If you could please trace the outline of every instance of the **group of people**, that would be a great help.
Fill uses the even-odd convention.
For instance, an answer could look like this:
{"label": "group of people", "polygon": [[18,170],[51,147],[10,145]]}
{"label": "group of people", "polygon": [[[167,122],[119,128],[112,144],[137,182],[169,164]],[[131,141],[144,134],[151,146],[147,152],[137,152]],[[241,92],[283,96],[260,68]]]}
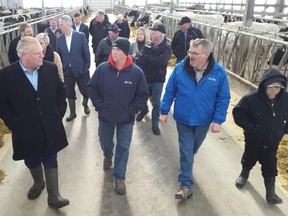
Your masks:
{"label": "group of people", "polygon": [[[130,32],[128,24],[120,13],[112,25],[103,11],[97,11],[89,27],[82,23],[78,13],[74,17],[74,25],[70,16],[64,15],[59,18],[59,29],[56,20],[52,19],[47,30],[33,38],[33,31],[30,25],[26,24],[20,27],[20,36],[11,42],[9,49],[10,65],[0,70],[0,117],[12,132],[13,150],[13,160],[23,160],[30,171],[34,182],[27,195],[30,200],[39,197],[46,184],[48,193],[48,205],[59,208],[69,205],[69,200],[61,196],[58,188],[57,153],[68,145],[64,127],[62,121],[66,111],[66,97],[71,111],[66,121],[71,121],[76,118],[76,101],[75,84],[76,82],[83,97],[84,113],[88,115],[90,111],[88,104],[88,97],[98,113],[99,122],[98,137],[104,155],[103,170],[111,169],[114,161],[113,173],[116,193],[121,195],[126,194],[126,171],[135,120],[140,122],[149,111],[147,103],[149,97],[152,105],[151,129],[154,135],[161,135],[159,124],[167,125],[172,104],[174,104],[173,115],[177,127],[180,157],[180,171],[178,177],[180,187],[175,195],[175,199],[186,200],[193,195],[193,172],[194,157],[201,146],[208,132],[217,133],[221,131],[221,124],[225,121],[230,100],[230,92],[226,70],[213,58],[213,45],[205,38],[200,30],[192,26],[190,18],[184,17],[178,22],[180,30],[176,32],[170,45],[167,40],[165,25],[158,23],[149,28],[150,32],[144,26],[136,30],[136,41],[129,43]],[[279,142],[287,131],[288,95],[286,91],[287,78],[275,69],[267,69],[263,75],[258,90],[242,98],[233,110],[234,122],[244,129],[245,141],[245,149],[242,159],[243,168],[235,183],[238,188],[242,188],[248,179],[250,171],[258,160],[261,164],[266,190],[266,199],[269,204],[279,204],[283,202],[275,193],[275,177],[277,173],[276,154]],[[177,63],[168,80],[163,99],[162,92],[166,78],[168,62],[173,52],[177,59]],[[96,69],[90,80],[90,54],[88,45],[89,33],[92,37],[92,47],[95,55]],[[116,145],[113,139],[116,129]],[[43,165],[44,169],[46,183],[43,176]]]}

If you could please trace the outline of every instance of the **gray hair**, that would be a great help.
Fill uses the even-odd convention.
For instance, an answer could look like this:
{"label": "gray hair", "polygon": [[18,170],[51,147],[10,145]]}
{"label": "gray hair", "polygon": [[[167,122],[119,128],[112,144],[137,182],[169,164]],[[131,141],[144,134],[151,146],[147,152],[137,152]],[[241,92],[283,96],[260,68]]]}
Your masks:
{"label": "gray hair", "polygon": [[213,48],[213,46],[211,42],[204,38],[198,38],[194,40],[191,40],[189,45],[191,46],[195,46],[202,45],[202,49],[204,52],[211,53]]}
{"label": "gray hair", "polygon": [[69,24],[70,28],[72,25],[72,21],[71,17],[67,15],[64,15],[59,18],[59,22],[62,20],[63,21],[68,24]]}
{"label": "gray hair", "polygon": [[48,45],[50,42],[49,36],[45,33],[40,33],[36,35],[36,39],[40,40],[38,41],[43,40],[44,41],[46,46],[48,46]]}
{"label": "gray hair", "polygon": [[96,15],[99,15],[104,16],[105,14],[106,13],[102,10],[98,10],[96,13]]}
{"label": "gray hair", "polygon": [[30,36],[26,36],[24,37],[18,42],[16,50],[17,50],[17,55],[20,57],[22,53],[28,53],[31,49],[31,45],[37,43],[39,44],[39,41],[35,38]]}

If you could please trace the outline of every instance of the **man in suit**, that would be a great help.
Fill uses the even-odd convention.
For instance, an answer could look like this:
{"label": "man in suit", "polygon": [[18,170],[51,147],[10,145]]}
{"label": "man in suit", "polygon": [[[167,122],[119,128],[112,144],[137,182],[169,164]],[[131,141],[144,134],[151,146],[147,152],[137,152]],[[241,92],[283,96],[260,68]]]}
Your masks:
{"label": "man in suit", "polygon": [[85,35],[87,39],[88,44],[89,42],[89,31],[88,26],[81,22],[81,15],[79,13],[75,13],[74,15],[73,22],[74,20],[74,24],[72,26],[73,29],[79,32],[83,32]]}
{"label": "man in suit", "polygon": [[83,96],[83,100],[82,104],[84,107],[84,111],[86,115],[90,114],[90,110],[88,106],[87,84],[90,79],[89,71],[90,63],[90,54],[88,44],[85,35],[81,32],[74,31],[72,28],[72,21],[71,17],[67,15],[62,15],[59,20],[60,28],[63,34],[57,38],[56,45],[56,52],[60,55],[63,67],[64,76],[64,80],[66,87],[67,96],[70,109],[70,115],[66,119],[66,121],[71,121],[76,117],[75,102],[76,98],[75,87],[76,82],[80,91]]}
{"label": "man in suit", "polygon": [[42,47],[37,39],[29,36],[21,38],[17,46],[17,52],[20,59],[17,61],[0,70],[0,117],[12,132],[13,152],[13,160],[23,160],[30,171],[34,182],[27,195],[30,200],[38,198],[45,186],[42,163],[43,164],[45,173],[46,184],[48,195],[48,205],[59,208],[69,205],[69,200],[60,196],[58,189],[58,176],[57,153],[68,145],[67,139],[62,120],[66,110],[66,99],[64,83],[60,80],[56,64],[47,61],[43,61]]}
{"label": "man in suit", "polygon": [[56,50],[56,41],[57,37],[61,35],[62,33],[60,29],[61,28],[58,28],[57,20],[56,18],[52,18],[50,21],[50,27],[49,27],[45,29],[45,33],[48,34],[50,40],[50,44],[51,44],[54,50]]}
{"label": "man in suit", "polygon": [[22,37],[27,36],[33,36],[33,30],[30,24],[26,23],[24,23],[20,25],[19,28],[20,35],[15,38],[11,41],[9,45],[8,56],[10,64],[17,61],[19,57],[18,57],[16,49],[18,43]]}

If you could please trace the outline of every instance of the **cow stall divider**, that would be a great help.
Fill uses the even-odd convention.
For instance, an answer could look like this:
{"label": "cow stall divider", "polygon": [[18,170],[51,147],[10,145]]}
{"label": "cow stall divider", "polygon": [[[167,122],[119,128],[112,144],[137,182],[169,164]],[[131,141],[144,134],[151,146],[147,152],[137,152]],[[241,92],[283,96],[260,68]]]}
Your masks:
{"label": "cow stall divider", "polygon": [[[216,26],[213,24],[192,20],[192,25],[195,27],[200,29],[205,37],[210,41],[211,41],[214,47],[213,52],[215,59],[225,67],[228,72],[246,80],[254,87],[258,84],[264,70],[273,67],[281,71],[285,75],[287,75],[287,70],[288,50],[287,48],[278,65],[273,65],[272,63],[275,56],[274,54],[276,50],[282,47],[287,47],[288,43],[282,40],[279,36],[281,34],[272,33],[265,31],[261,32],[260,30],[255,33],[255,29],[247,28],[242,27],[238,29],[226,28],[224,23],[222,26]],[[162,16],[162,21],[166,28],[166,34],[167,38],[172,39],[175,32],[179,29],[178,24],[180,17],[176,17],[171,14],[157,13]],[[114,6],[115,13],[124,13],[128,10],[127,7],[119,6]],[[149,11],[145,11],[146,14],[151,14]]]}
{"label": "cow stall divider", "polygon": [[[10,42],[20,34],[18,30],[19,25],[23,23],[25,23],[24,22],[20,22],[15,25],[12,26],[15,26],[11,28],[0,33],[0,69],[5,66],[9,65],[8,55],[8,51]],[[25,22],[27,23],[31,24],[33,31],[34,36],[41,32],[38,31],[40,25],[43,25],[43,23],[47,24],[51,18],[56,18],[57,20],[60,16],[64,15],[68,15],[72,17],[77,12],[79,12],[80,8],[74,8],[76,9],[71,9],[63,11],[47,16],[41,17],[36,19],[28,20]]]}

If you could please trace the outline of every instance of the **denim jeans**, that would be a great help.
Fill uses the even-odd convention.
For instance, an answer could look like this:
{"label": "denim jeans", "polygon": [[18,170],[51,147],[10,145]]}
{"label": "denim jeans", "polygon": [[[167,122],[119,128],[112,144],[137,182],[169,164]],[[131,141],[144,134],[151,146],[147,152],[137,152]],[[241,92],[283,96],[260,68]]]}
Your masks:
{"label": "denim jeans", "polygon": [[178,176],[178,180],[180,183],[181,187],[185,187],[189,189],[192,189],[193,185],[193,177],[192,175],[194,159],[194,155],[195,155],[202,144],[205,138],[208,131],[210,125],[204,126],[190,126],[182,124],[177,122],[177,127],[179,143],[180,155],[180,172]]}
{"label": "denim jeans", "polygon": [[151,97],[152,95],[152,107],[153,105],[152,114],[152,126],[158,126],[160,114],[161,94],[162,96],[163,83],[161,82],[158,82],[154,83],[148,83],[148,87],[150,95]]}
{"label": "denim jeans", "polygon": [[58,167],[57,160],[57,154],[52,154],[52,155],[41,158],[28,158],[24,159],[24,162],[26,166],[30,169],[34,169],[38,167],[43,163],[44,168],[47,169],[56,168]]}
{"label": "denim jeans", "polygon": [[116,128],[116,138],[117,142],[116,146],[114,164],[114,169],[113,173],[115,180],[125,180],[126,174],[126,170],[129,154],[129,150],[131,142],[133,129],[133,124],[118,125],[116,126],[112,124],[99,120],[99,125],[98,132],[100,144],[104,154],[104,157],[108,158],[112,158],[114,154],[114,142],[113,140],[115,128]]}

